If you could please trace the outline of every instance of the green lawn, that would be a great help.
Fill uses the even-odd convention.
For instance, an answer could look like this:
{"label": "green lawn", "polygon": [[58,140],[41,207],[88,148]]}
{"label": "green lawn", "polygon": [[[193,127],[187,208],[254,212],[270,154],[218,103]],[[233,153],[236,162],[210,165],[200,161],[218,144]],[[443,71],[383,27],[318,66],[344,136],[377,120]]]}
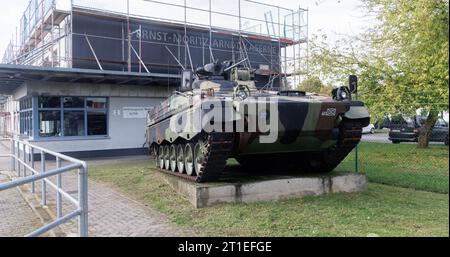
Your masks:
{"label": "green lawn", "polygon": [[[444,145],[432,145],[427,149],[417,149],[416,144],[400,144],[396,145],[392,144],[362,142],[359,146],[359,161],[360,171],[367,174],[369,181],[385,184],[436,192],[445,193],[449,193],[449,147]],[[339,171],[354,171],[354,153],[351,153],[347,158],[337,169]]]}
{"label": "green lawn", "polygon": [[164,213],[175,223],[181,226],[195,230],[201,235],[224,236],[366,236],[370,234],[376,234],[382,236],[449,236],[449,199],[448,195],[370,183],[367,191],[362,193],[344,194],[333,194],[320,196],[289,199],[276,202],[264,202],[249,204],[225,204],[203,209],[195,209],[184,199],[174,193],[164,181],[161,174],[151,168],[155,164],[151,161],[137,161],[128,163],[105,166],[94,166],[90,168],[90,178],[107,184],[145,204],[150,206]]}

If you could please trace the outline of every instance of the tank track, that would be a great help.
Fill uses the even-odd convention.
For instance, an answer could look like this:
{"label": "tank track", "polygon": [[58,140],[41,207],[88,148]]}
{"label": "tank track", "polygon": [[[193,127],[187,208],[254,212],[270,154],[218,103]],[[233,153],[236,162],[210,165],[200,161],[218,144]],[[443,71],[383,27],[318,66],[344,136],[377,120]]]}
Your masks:
{"label": "tank track", "polygon": [[282,170],[289,171],[299,171],[309,173],[330,172],[338,166],[359,143],[362,135],[362,127],[361,122],[356,121],[344,120],[341,124],[338,142],[332,147],[320,152],[303,152],[265,155],[261,156],[252,156],[251,159],[238,159],[238,161],[249,169],[259,172],[262,170],[273,171],[278,171]]}
{"label": "tank track", "polygon": [[[295,170],[309,173],[330,172],[338,166],[359,143],[362,135],[362,127],[361,122],[345,120],[341,123],[340,130],[340,136],[336,145],[322,152],[310,153],[305,153],[275,154],[269,157],[263,156],[256,156],[255,162],[248,163],[254,168],[261,169],[271,169],[271,164],[276,164],[277,169]],[[234,144],[234,133],[212,133],[208,134],[204,134],[205,141],[204,160],[200,172],[195,177],[165,169],[158,168],[158,170],[164,173],[198,183],[216,181],[219,179],[226,165],[226,161],[232,155]],[[197,140],[189,143],[195,143],[199,140]]]}
{"label": "tank track", "polygon": [[362,134],[362,126],[361,122],[356,121],[344,120],[340,128],[340,136],[336,145],[320,153],[316,158],[312,158],[310,162],[306,171],[311,172],[330,172],[334,170],[350,153],[358,144],[360,142]]}
{"label": "tank track", "polygon": [[[196,176],[190,176],[183,173],[183,174],[169,170],[158,168],[161,172],[172,175],[180,177],[187,180],[199,183],[204,182],[215,181],[219,179],[226,165],[226,161],[230,156],[232,152],[234,143],[234,133],[222,133],[212,132],[214,133],[204,134],[205,140],[204,160],[201,168],[199,174],[196,174]],[[192,142],[189,143],[195,143],[199,140]]]}

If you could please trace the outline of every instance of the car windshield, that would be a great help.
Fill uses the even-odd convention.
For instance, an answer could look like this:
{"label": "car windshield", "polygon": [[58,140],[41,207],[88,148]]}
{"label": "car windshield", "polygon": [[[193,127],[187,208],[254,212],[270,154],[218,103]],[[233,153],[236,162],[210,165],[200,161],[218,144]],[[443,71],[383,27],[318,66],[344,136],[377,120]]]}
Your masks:
{"label": "car windshield", "polygon": [[392,117],[391,123],[391,127],[396,127],[400,126],[403,127],[407,127],[414,128],[415,126],[414,118],[413,120],[412,118],[407,116],[403,116],[399,115],[400,116],[396,116]]}

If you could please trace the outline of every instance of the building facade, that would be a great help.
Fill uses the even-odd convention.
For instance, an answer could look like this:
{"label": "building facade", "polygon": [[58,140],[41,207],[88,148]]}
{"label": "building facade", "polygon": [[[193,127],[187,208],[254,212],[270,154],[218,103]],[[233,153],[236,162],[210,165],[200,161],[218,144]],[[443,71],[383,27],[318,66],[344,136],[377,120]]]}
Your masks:
{"label": "building facade", "polygon": [[[238,60],[246,59],[243,65],[262,72],[256,83],[261,87],[280,87],[287,84],[288,79],[294,85],[299,78],[296,74],[301,65],[302,51],[307,40],[307,23],[304,9],[294,10],[262,4],[252,1],[205,1],[205,6],[180,5],[177,1],[113,1],[110,7],[98,8],[85,1],[31,0],[20,22],[17,34],[6,51],[0,69],[0,94],[9,96],[3,104],[2,121],[5,134],[16,136],[52,150],[79,156],[139,154],[146,153],[145,140],[145,124],[148,110],[158,104],[178,87],[181,69],[193,69],[213,61]],[[253,12],[243,12],[246,7]],[[248,17],[241,13],[251,13]],[[239,4],[233,9],[234,2]]]}

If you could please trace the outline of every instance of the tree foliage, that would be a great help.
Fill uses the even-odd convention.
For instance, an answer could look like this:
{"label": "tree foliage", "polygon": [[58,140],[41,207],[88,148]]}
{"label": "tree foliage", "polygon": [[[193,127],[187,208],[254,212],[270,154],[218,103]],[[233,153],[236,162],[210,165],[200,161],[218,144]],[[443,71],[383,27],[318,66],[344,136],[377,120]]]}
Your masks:
{"label": "tree foliage", "polygon": [[311,76],[301,82],[298,88],[299,90],[309,92],[321,94],[330,94],[332,88],[324,84],[323,83],[318,76]]}
{"label": "tree foliage", "polygon": [[[449,88],[449,64],[448,60],[449,34],[449,0],[362,0],[365,11],[375,19],[375,25],[369,27],[360,35],[346,38],[338,41],[334,44],[328,44],[325,36],[320,37],[314,36],[310,43],[310,57],[309,61],[310,73],[317,75],[327,83],[334,81],[342,85],[347,83],[348,74],[357,74],[360,79],[360,98],[365,102],[374,118],[379,118],[386,114],[400,113],[407,114],[414,114],[420,108],[428,114],[428,122],[434,124],[438,113],[443,110],[448,110]],[[423,144],[428,145],[428,139]],[[427,134],[422,136],[429,138]]]}

